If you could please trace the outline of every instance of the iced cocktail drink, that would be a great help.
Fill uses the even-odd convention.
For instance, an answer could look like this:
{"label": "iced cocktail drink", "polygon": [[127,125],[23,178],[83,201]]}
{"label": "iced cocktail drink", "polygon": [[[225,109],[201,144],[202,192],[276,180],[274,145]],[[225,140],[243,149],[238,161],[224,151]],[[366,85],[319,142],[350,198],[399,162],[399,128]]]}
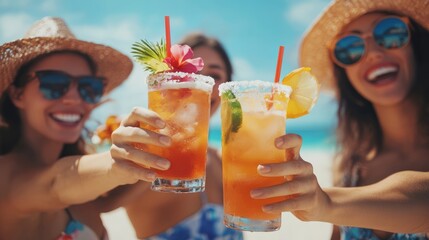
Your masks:
{"label": "iced cocktail drink", "polygon": [[284,197],[264,199],[252,199],[249,192],[253,189],[281,184],[286,180],[282,177],[263,177],[256,172],[259,164],[280,162],[285,161],[285,151],[277,149],[274,144],[276,138],[285,134],[287,106],[291,90],[288,86],[259,81],[244,81],[242,82],[231,82],[223,84],[219,87],[221,98],[222,138],[222,156],[223,172],[224,222],[227,227],[248,231],[274,231],[279,229],[281,225],[281,214],[270,214],[262,211],[262,206],[268,204],[281,201]]}
{"label": "iced cocktail drink", "polygon": [[149,108],[159,114],[161,118],[165,121],[167,125],[164,129],[156,130],[158,132],[171,137],[172,143],[170,147],[162,147],[151,145],[139,146],[146,150],[167,159],[171,162],[170,168],[165,171],[157,170],[157,178],[152,184],[152,189],[157,191],[183,193],[190,192],[200,192],[205,190],[205,177],[206,159],[208,140],[208,132],[210,113],[210,95],[215,81],[210,77],[197,74],[177,72],[175,73],[161,73],[148,76],[148,88],[149,92],[148,101]]}

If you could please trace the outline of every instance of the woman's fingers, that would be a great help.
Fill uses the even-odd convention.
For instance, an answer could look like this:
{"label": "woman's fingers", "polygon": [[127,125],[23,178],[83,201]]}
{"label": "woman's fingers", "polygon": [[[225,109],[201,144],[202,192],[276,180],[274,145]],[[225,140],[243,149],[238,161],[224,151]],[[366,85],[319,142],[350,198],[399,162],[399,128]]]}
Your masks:
{"label": "woman's fingers", "polygon": [[125,144],[136,143],[161,146],[170,146],[171,142],[171,138],[170,137],[156,132],[148,129],[141,128],[141,123],[155,129],[164,128],[166,125],[164,121],[154,112],[148,109],[143,108],[135,107],[132,111],[127,117],[122,120],[120,127],[113,132],[111,137],[112,139],[112,143],[121,146]]}
{"label": "woman's fingers", "polygon": [[110,150],[112,157],[116,160],[127,160],[132,162],[140,166],[140,167],[153,168],[161,170],[167,170],[170,166],[170,162],[167,160],[159,156],[137,149],[133,146],[122,146],[120,147],[116,145],[112,145]]}
{"label": "woman's fingers", "polygon": [[[152,145],[157,146],[166,147],[171,145],[171,137],[156,132],[149,129],[161,129],[165,127],[166,123],[154,112],[148,109],[135,107],[129,115],[123,119],[120,126],[113,132],[111,137],[112,141],[110,152],[117,170],[119,168],[124,176],[131,177],[131,179],[138,179],[148,181],[153,181],[156,176],[155,169],[162,170],[166,170],[170,167],[170,163],[168,160],[145,151],[146,146]],[[143,125],[149,128],[147,129],[140,127]]]}
{"label": "woman's fingers", "polygon": [[143,129],[138,127],[134,127],[128,126],[129,127],[121,126],[113,132],[111,137],[112,139],[112,143],[115,144],[120,145],[132,143],[138,143],[154,145],[161,146],[170,146],[171,142],[171,137],[164,135],[145,129]]}
{"label": "woman's fingers", "polygon": [[275,144],[277,148],[285,150],[286,158],[285,162],[269,164],[259,165],[257,169],[260,175],[268,177],[285,177],[285,182],[275,186],[269,186],[262,188],[252,190],[251,193],[252,198],[258,199],[262,199],[285,196],[285,200],[279,202],[264,206],[263,210],[267,212],[298,211],[303,216],[308,213],[305,210],[314,207],[314,203],[318,189],[320,189],[316,176],[314,174],[312,164],[303,160],[300,155],[300,151],[302,144],[302,139],[299,135],[293,134],[287,134],[276,139]]}
{"label": "woman's fingers", "polygon": [[297,195],[304,195],[308,193],[314,192],[318,184],[315,176],[313,174],[312,176],[302,177],[296,177],[291,181],[285,181],[283,184],[257,189],[252,190],[251,193],[252,198],[258,199],[262,199],[282,196]]}
{"label": "woman's fingers", "polygon": [[304,162],[301,158],[297,160],[294,160],[278,163],[259,165],[257,169],[259,174],[263,176],[272,177],[298,175],[309,175],[313,174],[313,166],[309,163],[305,161]]}
{"label": "woman's fingers", "polygon": [[150,182],[154,181],[156,177],[156,173],[152,170],[138,165],[130,161],[124,160],[120,160],[116,159],[114,166],[121,172],[124,177],[125,175],[128,182],[127,183],[131,184],[135,183],[139,180],[142,180]]}
{"label": "woman's fingers", "polygon": [[166,125],[166,123],[160,118],[158,114],[146,108],[134,107],[132,111],[121,123],[121,125],[126,126],[139,127],[140,123],[144,123],[153,127],[163,129]]}
{"label": "woman's fingers", "polygon": [[[298,215],[305,215],[305,210],[314,205],[315,197],[310,194],[306,195],[301,195],[297,197],[293,197],[285,201],[280,202],[263,206],[262,208],[264,212],[273,213],[286,212],[303,211],[301,212],[303,213]],[[307,220],[304,218],[299,218],[302,220]],[[299,213],[293,213],[297,216],[298,214]]]}
{"label": "woman's fingers", "polygon": [[282,149],[293,149],[299,153],[302,143],[302,139],[300,135],[294,134],[287,134],[280,137],[279,137],[275,140],[275,144],[277,148]]}

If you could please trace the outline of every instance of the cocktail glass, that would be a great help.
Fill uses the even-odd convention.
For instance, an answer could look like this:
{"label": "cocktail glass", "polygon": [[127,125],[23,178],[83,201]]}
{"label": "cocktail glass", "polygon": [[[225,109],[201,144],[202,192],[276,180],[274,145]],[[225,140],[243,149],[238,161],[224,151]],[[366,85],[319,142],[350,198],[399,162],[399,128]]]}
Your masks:
{"label": "cocktail glass", "polygon": [[166,128],[155,131],[171,137],[172,143],[170,147],[162,147],[151,145],[144,145],[140,144],[137,146],[144,149],[149,152],[160,156],[167,159],[171,162],[170,168],[164,171],[156,170],[157,176],[156,180],[152,184],[152,189],[157,191],[178,193],[201,192],[205,190],[205,177],[206,159],[208,140],[208,132],[210,113],[210,95],[215,81],[210,77],[192,73],[175,72],[171,73],[163,73],[153,74],[148,77],[148,104],[150,109],[158,113],[162,119],[166,122]]}
{"label": "cocktail glass", "polygon": [[256,172],[259,164],[280,162],[285,161],[285,151],[277,149],[274,144],[276,138],[285,134],[287,105],[291,91],[289,86],[261,81],[241,81],[221,84],[219,88],[221,99],[222,137],[223,192],[224,202],[224,222],[227,227],[247,231],[274,231],[279,229],[281,225],[281,214],[271,214],[262,211],[262,206],[268,204],[281,201],[285,197],[278,197],[266,199],[252,199],[249,192],[253,189],[281,184],[285,181],[285,177],[263,177]]}

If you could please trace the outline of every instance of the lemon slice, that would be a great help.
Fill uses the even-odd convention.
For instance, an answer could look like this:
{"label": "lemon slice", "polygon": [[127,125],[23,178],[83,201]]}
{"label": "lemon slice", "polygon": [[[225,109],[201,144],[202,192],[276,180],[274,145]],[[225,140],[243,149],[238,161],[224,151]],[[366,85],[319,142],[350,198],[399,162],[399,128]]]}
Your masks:
{"label": "lemon slice", "polygon": [[223,126],[227,129],[224,131],[224,138],[225,143],[228,142],[230,135],[231,132],[237,132],[241,126],[242,122],[242,111],[240,102],[237,100],[235,96],[231,90],[229,90],[222,93],[222,105],[224,105],[220,108],[222,109],[221,115],[224,120]]}
{"label": "lemon slice", "polygon": [[311,68],[307,67],[303,67],[294,70],[284,77],[282,81],[282,84],[290,86],[292,89],[292,91],[288,105],[287,114],[287,118],[297,118],[305,115],[309,113],[311,109],[315,104],[318,97],[319,91],[320,86],[317,80],[311,72]]}

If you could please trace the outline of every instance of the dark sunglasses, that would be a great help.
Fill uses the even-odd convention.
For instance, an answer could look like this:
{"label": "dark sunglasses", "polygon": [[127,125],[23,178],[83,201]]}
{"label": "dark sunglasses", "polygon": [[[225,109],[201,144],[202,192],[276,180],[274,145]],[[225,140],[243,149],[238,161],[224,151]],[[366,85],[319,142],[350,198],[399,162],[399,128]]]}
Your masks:
{"label": "dark sunglasses", "polygon": [[54,70],[45,70],[41,71],[37,71],[29,77],[36,77],[39,81],[39,88],[45,99],[50,100],[54,100],[59,99],[65,95],[68,91],[72,82],[76,81],[78,91],[81,98],[86,102],[92,104],[98,103],[100,101],[103,94],[104,86],[104,78],[100,77],[92,76],[83,76],[75,77],[68,74],[62,71]]}
{"label": "dark sunglasses", "polygon": [[[386,17],[377,22],[372,31],[372,37],[377,45],[385,49],[398,49],[407,45],[410,41],[410,33],[408,19],[396,17]],[[340,66],[345,67],[349,66],[358,62],[362,59],[366,52],[366,45],[365,38],[360,35],[354,34],[349,34],[336,40],[334,43],[331,51],[333,60]]]}

